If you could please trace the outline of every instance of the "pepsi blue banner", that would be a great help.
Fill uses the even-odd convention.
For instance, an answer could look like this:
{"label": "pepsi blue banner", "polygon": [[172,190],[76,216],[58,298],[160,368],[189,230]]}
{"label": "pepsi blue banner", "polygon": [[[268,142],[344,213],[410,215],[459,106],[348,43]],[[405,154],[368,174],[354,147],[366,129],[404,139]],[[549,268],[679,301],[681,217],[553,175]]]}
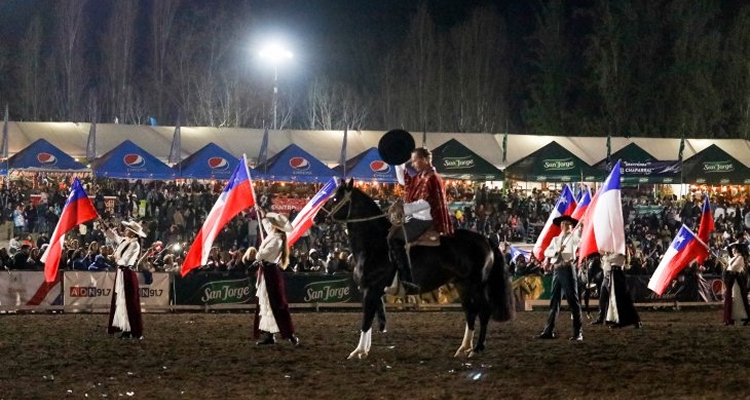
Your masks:
{"label": "pepsi blue banner", "polygon": [[209,179],[228,180],[238,164],[239,159],[214,143],[209,143],[173,167],[178,178],[193,179]]}
{"label": "pepsi blue banner", "polygon": [[152,155],[130,141],[126,140],[116,147],[94,161],[91,166],[95,176],[100,177],[127,179],[171,179],[175,177],[174,171],[168,166]]}
{"label": "pepsi blue banner", "polygon": [[[362,181],[372,181],[384,183],[395,183],[397,180],[394,168],[381,159],[377,149],[373,147],[365,151],[346,161],[346,177]],[[339,176],[343,176],[343,167],[340,165],[333,169]]]}
{"label": "pepsi blue banner", "polygon": [[44,139],[39,139],[28,146],[8,159],[8,165],[10,170],[28,170],[51,171],[82,171],[87,169],[86,166],[76,161],[69,155],[56,147]]}
{"label": "pepsi blue banner", "polygon": [[253,174],[253,179],[263,179],[279,181],[312,183],[319,182],[324,182],[336,175],[334,171],[308,153],[297,145],[293,144],[287,147],[272,157],[268,159],[266,163],[260,164],[255,167]]}

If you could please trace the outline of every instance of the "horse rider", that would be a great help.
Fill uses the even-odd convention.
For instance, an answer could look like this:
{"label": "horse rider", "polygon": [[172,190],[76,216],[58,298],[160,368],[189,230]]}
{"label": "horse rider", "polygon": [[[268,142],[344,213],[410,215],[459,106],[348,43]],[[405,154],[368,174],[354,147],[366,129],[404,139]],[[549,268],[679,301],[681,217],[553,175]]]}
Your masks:
{"label": "horse rider", "polygon": [[397,227],[390,232],[388,242],[391,260],[397,264],[399,278],[402,284],[408,292],[418,291],[418,287],[414,282],[405,244],[413,242],[431,230],[435,232],[435,240],[439,239],[438,235],[450,235],[454,232],[447,205],[444,183],[432,164],[432,154],[427,148],[419,147],[413,150],[411,154],[411,164],[416,173],[413,177],[406,170],[405,163],[395,167],[398,182],[404,186],[404,194],[403,205],[405,220],[403,227]]}

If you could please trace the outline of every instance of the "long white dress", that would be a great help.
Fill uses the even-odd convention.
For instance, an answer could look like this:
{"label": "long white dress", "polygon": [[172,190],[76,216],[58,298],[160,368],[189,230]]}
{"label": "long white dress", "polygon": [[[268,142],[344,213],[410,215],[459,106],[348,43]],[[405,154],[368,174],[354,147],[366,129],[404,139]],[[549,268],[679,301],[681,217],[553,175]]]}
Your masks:
{"label": "long white dress", "polygon": [[[256,296],[258,297],[259,317],[260,317],[259,330],[272,333],[280,332],[278,326],[272,311],[265,280],[263,276],[261,267],[258,273],[258,279],[256,283]],[[257,259],[267,262],[274,263],[278,263],[281,256],[281,252],[283,244],[282,233],[274,232],[266,237],[262,242],[258,249]]]}

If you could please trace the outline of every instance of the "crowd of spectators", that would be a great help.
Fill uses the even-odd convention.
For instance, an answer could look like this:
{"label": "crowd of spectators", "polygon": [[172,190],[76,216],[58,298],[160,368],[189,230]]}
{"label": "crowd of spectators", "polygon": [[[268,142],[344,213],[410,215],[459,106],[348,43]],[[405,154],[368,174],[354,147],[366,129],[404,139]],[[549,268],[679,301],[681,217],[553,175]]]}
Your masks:
{"label": "crowd of spectators", "polygon": [[[159,271],[177,271],[188,247],[223,188],[223,182],[150,182],[107,179],[88,180],[83,183],[102,219],[81,226],[67,236],[63,268],[74,270],[110,270],[115,267],[112,259],[113,243],[108,243],[104,233],[107,229],[118,229],[123,219],[139,219],[148,233],[141,246],[147,250],[142,267]],[[538,189],[525,190],[519,189],[507,190],[449,180],[446,185],[452,206],[452,216],[455,226],[478,231],[488,236],[493,243],[534,243],[560,192]],[[0,249],[0,261],[7,269],[42,269],[39,259],[56,225],[67,196],[70,179],[36,175],[33,179],[21,179],[8,182],[0,190],[0,207],[3,211],[0,239],[6,237],[10,240],[7,248]],[[623,203],[626,237],[630,251],[630,274],[651,274],[682,223],[695,229],[700,218],[703,196],[699,191],[682,197],[623,189]],[[353,269],[344,226],[335,224],[312,227],[293,247],[289,272],[294,273],[348,273]],[[248,210],[232,220],[216,238],[208,263],[198,270],[244,274],[247,270],[240,260],[248,247],[257,247],[259,242],[258,219],[255,210]],[[750,229],[750,202],[739,191],[733,195],[718,192],[712,194],[711,202],[716,230],[709,242],[715,256],[740,232]],[[305,185],[256,182],[259,206],[270,210],[275,198],[283,197],[309,199],[318,188],[314,185]],[[379,202],[385,210],[400,193],[393,185],[361,183],[360,187]],[[540,266],[535,260],[529,266],[520,259],[513,263],[518,271],[530,271]],[[708,261],[705,266],[708,272],[720,273],[716,261]],[[291,209],[289,217],[293,219],[297,210]]]}

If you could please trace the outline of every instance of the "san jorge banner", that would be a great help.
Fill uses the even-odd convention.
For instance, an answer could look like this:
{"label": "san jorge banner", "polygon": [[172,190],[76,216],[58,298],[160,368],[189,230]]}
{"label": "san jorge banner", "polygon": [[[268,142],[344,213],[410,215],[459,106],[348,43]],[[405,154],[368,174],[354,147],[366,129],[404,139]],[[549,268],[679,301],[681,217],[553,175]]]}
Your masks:
{"label": "san jorge banner", "polygon": [[[197,272],[183,278],[175,277],[176,305],[183,305],[250,304],[254,303],[256,293],[254,276],[243,277],[239,276],[233,277],[221,272]],[[339,275],[303,274],[284,274],[285,284],[288,303],[330,303],[357,302],[361,301],[361,296],[353,280],[350,275]]]}
{"label": "san jorge banner", "polygon": [[348,278],[316,281],[308,283],[304,287],[304,302],[309,303],[313,302],[324,303],[332,303],[349,302],[352,298],[351,278],[347,277]]}

